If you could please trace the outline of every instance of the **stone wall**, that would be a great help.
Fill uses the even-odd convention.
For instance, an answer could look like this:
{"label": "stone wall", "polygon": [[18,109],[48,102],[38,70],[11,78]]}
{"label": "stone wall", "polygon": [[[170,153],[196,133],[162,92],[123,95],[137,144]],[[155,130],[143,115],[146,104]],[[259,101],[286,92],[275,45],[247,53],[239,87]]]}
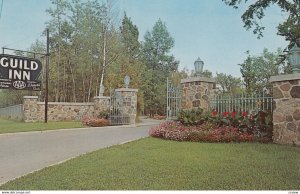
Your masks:
{"label": "stone wall", "polygon": [[[48,121],[80,121],[83,115],[96,116],[98,115],[100,111],[109,109],[109,97],[96,97],[93,103],[77,103],[55,102],[48,102]],[[38,96],[24,96],[23,110],[24,114],[24,122],[40,122],[44,121],[45,115],[45,102],[38,102]]]}
{"label": "stone wall", "polygon": [[[110,111],[110,97],[101,96],[97,96],[92,103],[76,103],[54,102],[48,102],[48,121],[81,121],[82,116],[86,115],[91,116],[98,116],[101,111]],[[120,88],[122,89],[115,89],[115,94],[121,96],[122,102],[117,102],[118,109],[122,115],[129,116],[130,124],[135,124],[135,120],[137,115],[137,94],[138,90],[136,89]],[[23,105],[24,121],[27,122],[40,122],[44,121],[45,115],[45,102],[38,102],[38,96],[25,96]]]}
{"label": "stone wall", "polygon": [[274,102],[273,113],[273,122],[274,126],[273,135],[273,139],[275,143],[286,144],[293,144],[300,145],[300,74],[291,74],[287,75],[274,76],[270,78],[273,85],[273,98]]}
{"label": "stone wall", "polygon": [[182,99],[181,106],[182,104],[182,109],[188,109],[201,108],[205,111],[209,111],[209,100],[214,98],[215,96],[215,86],[216,82],[215,79],[210,78],[198,77],[191,77],[193,78],[189,78],[181,80],[182,88]]}

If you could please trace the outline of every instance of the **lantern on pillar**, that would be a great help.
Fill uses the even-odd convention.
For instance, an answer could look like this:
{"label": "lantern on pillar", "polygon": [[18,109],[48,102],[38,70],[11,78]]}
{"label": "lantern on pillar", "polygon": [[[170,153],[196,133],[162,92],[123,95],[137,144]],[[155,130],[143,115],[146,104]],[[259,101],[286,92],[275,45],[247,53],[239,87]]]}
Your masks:
{"label": "lantern on pillar", "polygon": [[130,82],[130,78],[127,74],[124,79],[124,83],[126,88],[128,88]]}
{"label": "lantern on pillar", "polygon": [[195,69],[195,73],[198,78],[201,74],[203,70],[204,63],[200,58],[199,56],[198,58],[194,63]]}
{"label": "lantern on pillar", "polygon": [[289,50],[288,55],[288,59],[290,64],[292,68],[292,73],[300,73],[300,49],[297,45],[296,42],[293,47]]}

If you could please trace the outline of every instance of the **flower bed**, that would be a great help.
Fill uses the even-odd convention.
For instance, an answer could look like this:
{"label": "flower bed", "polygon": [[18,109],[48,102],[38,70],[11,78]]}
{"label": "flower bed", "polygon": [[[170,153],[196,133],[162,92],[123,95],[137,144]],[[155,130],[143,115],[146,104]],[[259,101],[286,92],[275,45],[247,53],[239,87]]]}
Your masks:
{"label": "flower bed", "polygon": [[254,115],[244,112],[240,113],[232,112],[226,112],[219,114],[217,112],[213,111],[211,115],[199,113],[202,111],[192,111],[189,113],[181,113],[179,117],[178,121],[166,122],[162,123],[158,126],[150,129],[149,134],[153,137],[179,141],[208,142],[272,142],[272,124],[267,118],[267,114],[263,112],[259,112],[258,114]]}

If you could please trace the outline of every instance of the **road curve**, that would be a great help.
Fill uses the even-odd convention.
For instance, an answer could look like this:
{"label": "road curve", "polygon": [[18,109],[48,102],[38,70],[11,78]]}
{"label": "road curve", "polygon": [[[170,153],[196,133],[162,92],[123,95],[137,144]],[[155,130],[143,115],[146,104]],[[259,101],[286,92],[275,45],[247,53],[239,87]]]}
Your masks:
{"label": "road curve", "polygon": [[18,133],[4,134],[0,134],[0,185],[6,182],[51,165],[57,164],[77,156],[103,148],[142,138],[148,136],[148,131],[151,126],[157,125],[160,121],[152,121],[133,126],[119,126],[95,128],[83,128],[58,130],[42,131]]}

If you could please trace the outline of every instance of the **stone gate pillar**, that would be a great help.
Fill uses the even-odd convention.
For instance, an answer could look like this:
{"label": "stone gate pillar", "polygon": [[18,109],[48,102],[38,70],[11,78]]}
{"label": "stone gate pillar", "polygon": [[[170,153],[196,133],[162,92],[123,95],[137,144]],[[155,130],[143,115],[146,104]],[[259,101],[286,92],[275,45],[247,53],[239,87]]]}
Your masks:
{"label": "stone gate pillar", "polygon": [[120,89],[115,89],[115,95],[120,97],[122,100],[122,104],[121,104],[119,109],[123,115],[128,115],[130,120],[130,124],[135,124],[135,120],[137,115],[137,97],[138,89],[124,88],[118,88]]}
{"label": "stone gate pillar", "polygon": [[204,111],[208,111],[209,109],[209,101],[214,98],[215,94],[216,80],[212,78],[200,77],[193,77],[184,79],[181,80],[182,90],[182,99],[181,106],[182,104],[182,109],[191,109],[200,108],[204,110]]}
{"label": "stone gate pillar", "polygon": [[99,113],[102,111],[109,111],[110,109],[110,97],[104,96],[97,96],[93,98],[94,102],[94,111],[93,116],[99,116]]}
{"label": "stone gate pillar", "polygon": [[273,109],[273,140],[275,143],[286,144],[293,144],[300,145],[300,73],[296,73],[298,74],[293,74],[273,76],[269,79],[273,86],[273,98],[274,102]]}
{"label": "stone gate pillar", "polygon": [[38,96],[24,96],[23,99],[23,116],[24,122],[37,122],[38,120]]}

